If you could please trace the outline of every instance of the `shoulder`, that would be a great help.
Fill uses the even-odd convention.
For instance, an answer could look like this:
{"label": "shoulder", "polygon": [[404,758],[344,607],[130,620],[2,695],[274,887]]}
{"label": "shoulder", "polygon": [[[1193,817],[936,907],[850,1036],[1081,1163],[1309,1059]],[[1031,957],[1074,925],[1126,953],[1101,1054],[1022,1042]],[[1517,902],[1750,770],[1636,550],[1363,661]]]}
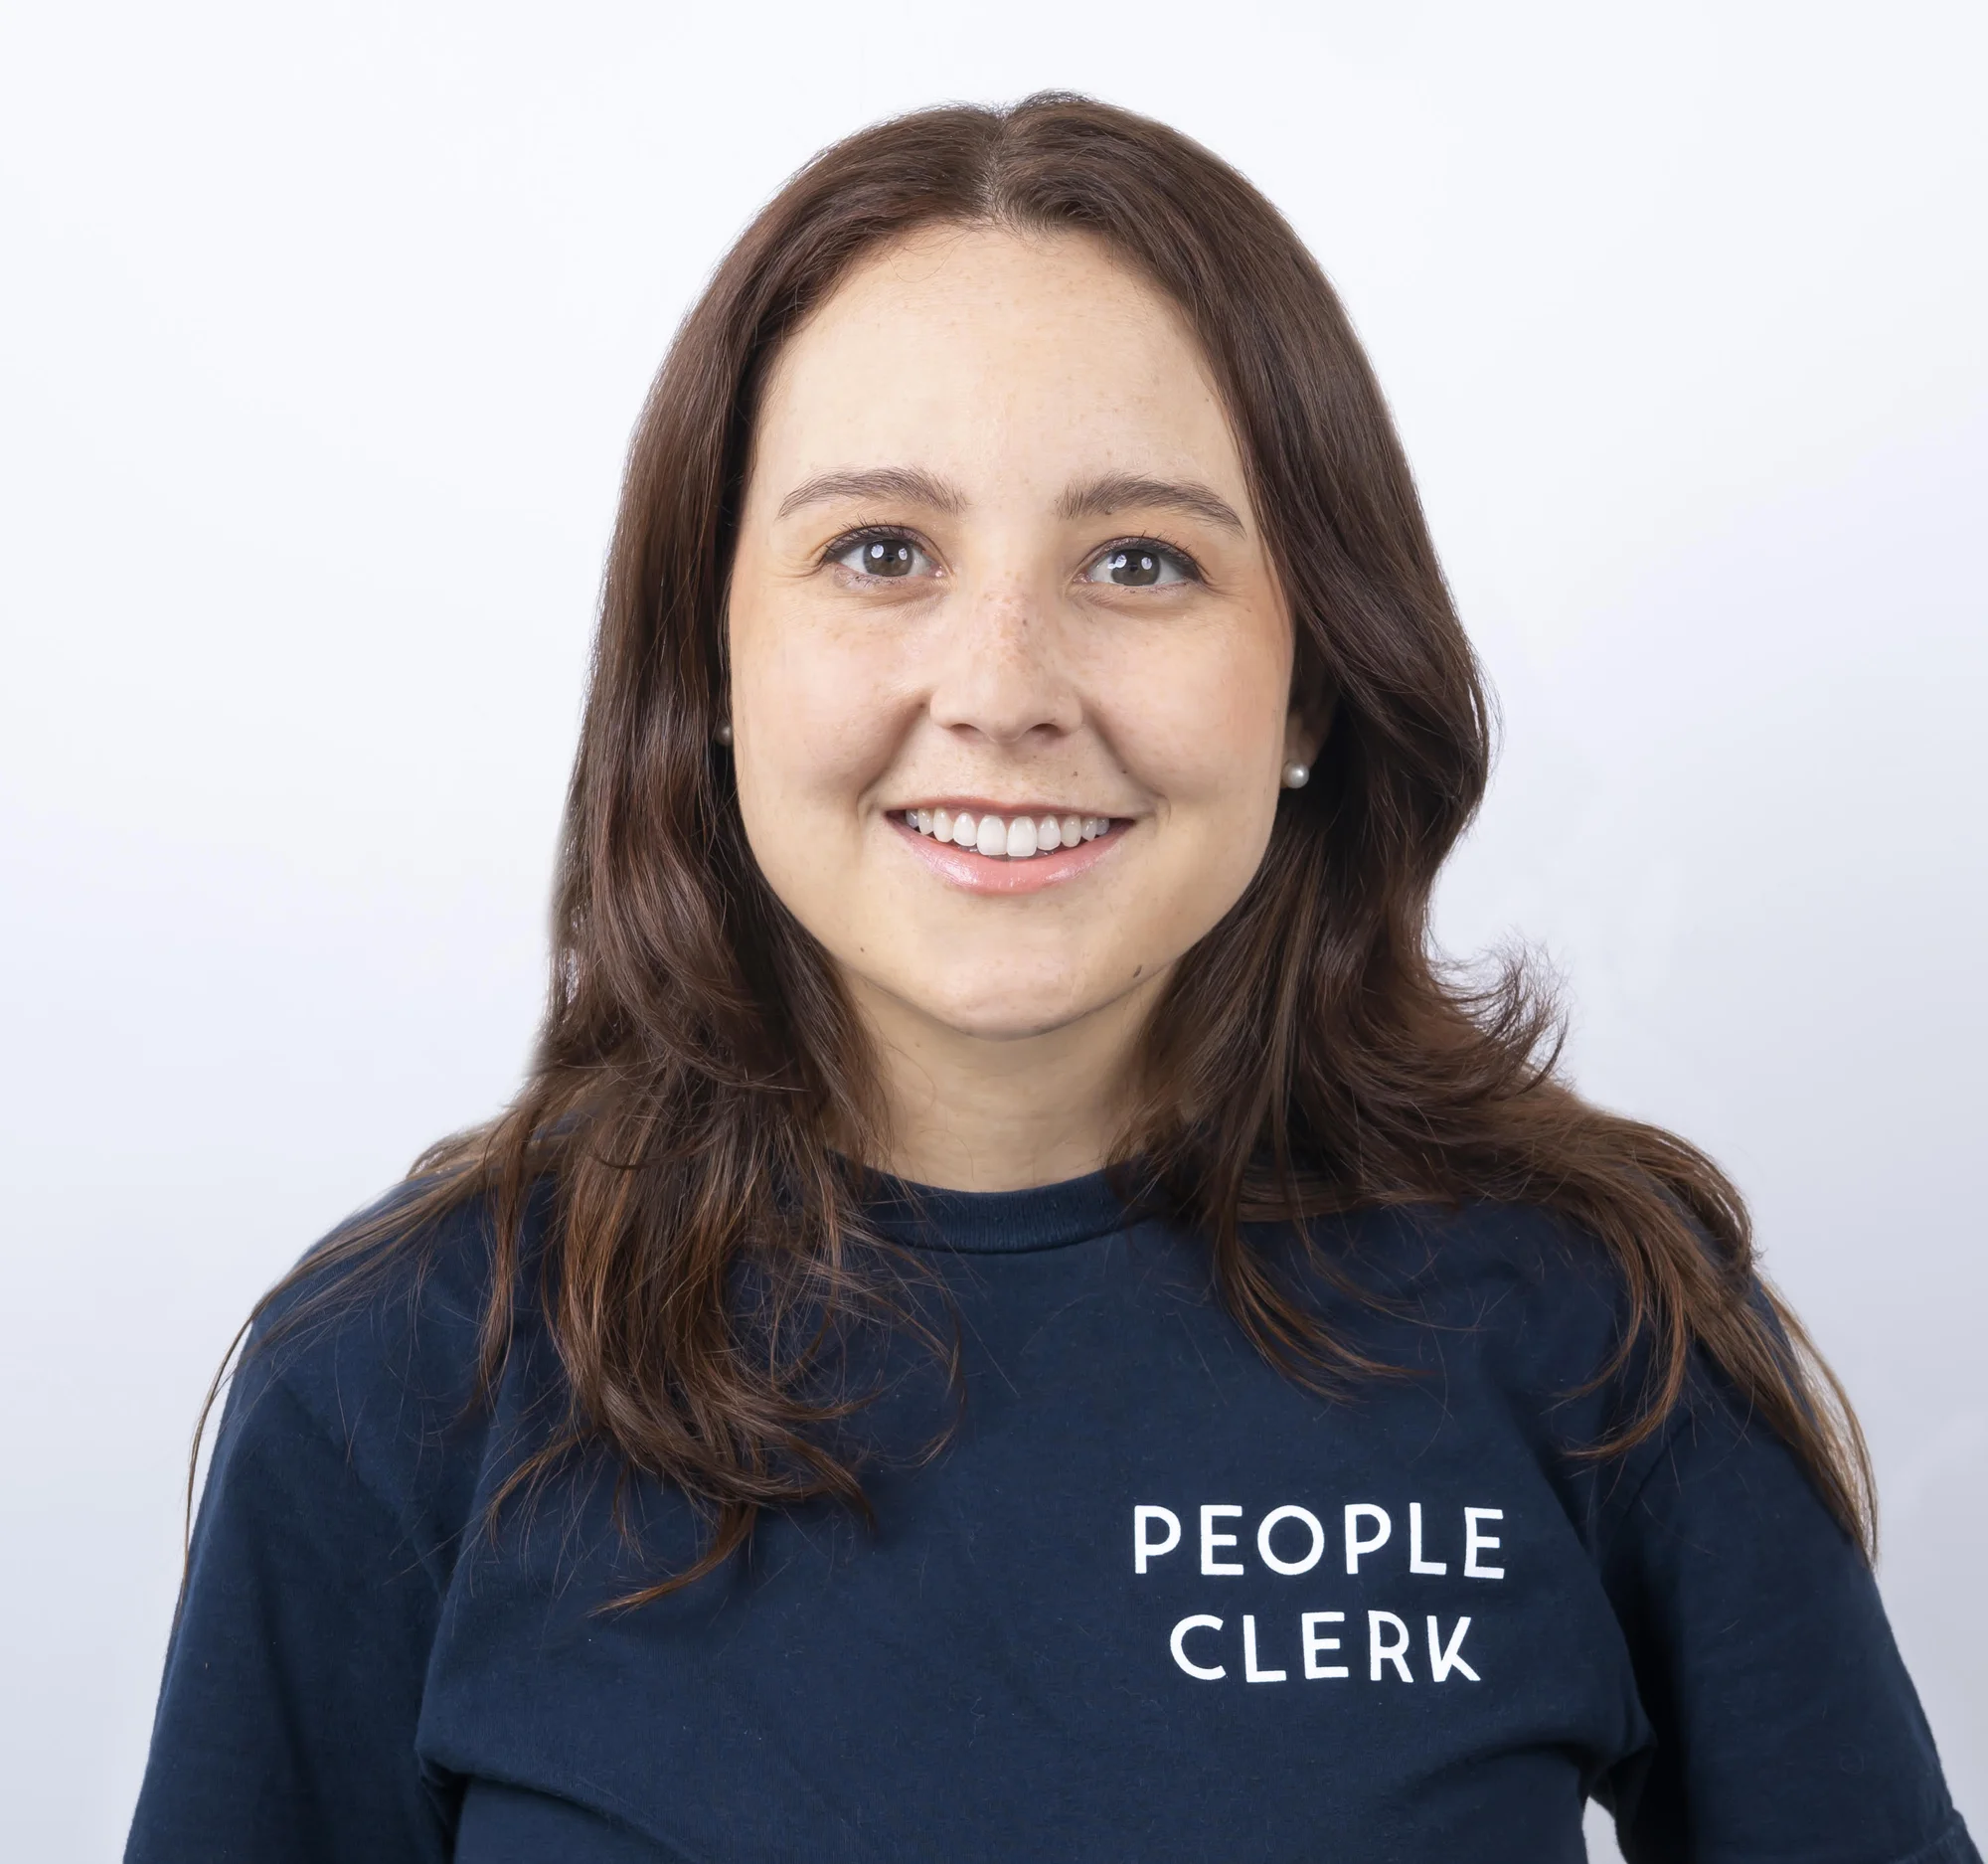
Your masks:
{"label": "shoulder", "polygon": [[1548,1207],[1483,1201],[1447,1205],[1424,1203],[1365,1208],[1310,1223],[1312,1251],[1304,1276],[1327,1329],[1374,1361],[1442,1396],[1444,1403],[1468,1404],[1483,1421],[1500,1416],[1545,1446],[1586,1449],[1611,1440],[1637,1416],[1644,1393],[1650,1343],[1621,1271],[1603,1243]]}
{"label": "shoulder", "polygon": [[[285,1418],[318,1434],[377,1498],[400,1513],[472,1476],[486,1439],[490,1394],[484,1390],[483,1330],[504,1271],[493,1205],[479,1194],[437,1208],[438,1185],[416,1179],[397,1188],[315,1244],[261,1304],[243,1350],[215,1450],[218,1458],[243,1448]],[[521,1244],[504,1284],[513,1340],[530,1339],[538,1329],[537,1287],[548,1198],[542,1192],[529,1201]]]}
{"label": "shoulder", "polygon": [[[1392,1340],[1395,1364],[1443,1374],[1475,1373],[1479,1391],[1499,1390],[1560,1444],[1612,1465],[1622,1494],[1654,1476],[1655,1493],[1716,1467],[1745,1468],[1762,1456],[1796,1469],[1802,1460],[1761,1403],[1762,1385],[1743,1386],[1709,1344],[1692,1312],[1664,1312],[1633,1294],[1625,1269],[1603,1241],[1550,1207],[1482,1202],[1449,1207],[1422,1205],[1361,1211],[1314,1230],[1324,1262],[1351,1270],[1362,1300],[1372,1302],[1379,1334]],[[1765,1289],[1756,1278],[1741,1298],[1761,1339],[1794,1356]],[[1790,1384],[1795,1404],[1806,1403],[1802,1387]]]}
{"label": "shoulder", "polygon": [[1382,1305],[1412,1313],[1428,1323],[1487,1331],[1549,1335],[1569,1331],[1581,1336],[1618,1331],[1629,1309],[1626,1285],[1618,1265],[1598,1239],[1545,1206],[1475,1201],[1456,1205],[1420,1203],[1373,1207],[1315,1221],[1308,1227],[1322,1267],[1331,1274],[1343,1275]]}

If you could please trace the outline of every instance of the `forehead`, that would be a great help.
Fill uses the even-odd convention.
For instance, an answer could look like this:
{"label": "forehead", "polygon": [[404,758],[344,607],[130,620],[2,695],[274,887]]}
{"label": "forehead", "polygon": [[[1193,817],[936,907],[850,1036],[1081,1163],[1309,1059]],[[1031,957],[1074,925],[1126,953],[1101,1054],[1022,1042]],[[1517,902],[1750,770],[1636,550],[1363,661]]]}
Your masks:
{"label": "forehead", "polygon": [[767,380],[754,436],[754,472],[777,478],[855,466],[917,465],[971,481],[977,471],[1063,484],[1075,471],[1190,472],[1241,500],[1243,474],[1227,415],[1196,339],[1173,304],[1091,236],[948,226],[921,231],[865,256],[786,345]]}

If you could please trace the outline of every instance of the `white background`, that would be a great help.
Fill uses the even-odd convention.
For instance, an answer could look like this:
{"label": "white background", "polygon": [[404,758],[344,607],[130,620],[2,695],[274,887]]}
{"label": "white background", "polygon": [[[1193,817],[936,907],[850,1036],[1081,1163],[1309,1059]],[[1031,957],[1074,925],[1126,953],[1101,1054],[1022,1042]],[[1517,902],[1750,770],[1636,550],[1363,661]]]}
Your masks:
{"label": "white background", "polygon": [[1074,86],[1165,116],[1234,160],[1288,212],[1340,285],[1394,402],[1455,588],[1503,700],[1506,744],[1494,797],[1443,893],[1444,934],[1460,950],[1517,931],[1543,942],[1569,979],[1577,1076],[1598,1099],[1684,1128],[1729,1165],[1754,1200],[1769,1264],[1846,1376],[1874,1438],[1886,1499],[1885,1589],[1963,1806],[1988,1827],[1983,1199],[1983,468],[1988,459],[1981,8],[1971,5],[1143,4],[733,6],[17,6],[0,45],[0,992],[7,1481],[0,1503],[0,1852],[49,1864],[115,1856],[137,1781],[178,1567],[181,1459],[205,1381],[254,1294],[335,1219],[395,1177],[424,1141],[494,1110],[515,1082],[537,1009],[548,868],[622,447],[644,386],[689,297],[757,203],[822,142],[899,107]]}

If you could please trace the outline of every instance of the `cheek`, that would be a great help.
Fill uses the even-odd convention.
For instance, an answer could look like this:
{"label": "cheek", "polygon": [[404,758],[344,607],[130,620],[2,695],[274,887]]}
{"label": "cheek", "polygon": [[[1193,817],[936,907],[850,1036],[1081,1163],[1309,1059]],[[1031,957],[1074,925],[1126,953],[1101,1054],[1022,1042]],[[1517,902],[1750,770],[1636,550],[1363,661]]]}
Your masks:
{"label": "cheek", "polygon": [[1143,668],[1117,682],[1115,743],[1131,772],[1160,798],[1170,826],[1193,827],[1196,817],[1211,830],[1225,824],[1234,831],[1260,820],[1266,834],[1289,706],[1290,658],[1277,642],[1257,641],[1247,632],[1226,630]]}
{"label": "cheek", "polygon": [[905,698],[897,690],[889,657],[879,643],[777,611],[736,615],[733,628],[732,711],[740,801],[749,839],[762,856],[795,843],[828,853],[828,837],[856,832],[856,805],[887,768],[904,732]]}

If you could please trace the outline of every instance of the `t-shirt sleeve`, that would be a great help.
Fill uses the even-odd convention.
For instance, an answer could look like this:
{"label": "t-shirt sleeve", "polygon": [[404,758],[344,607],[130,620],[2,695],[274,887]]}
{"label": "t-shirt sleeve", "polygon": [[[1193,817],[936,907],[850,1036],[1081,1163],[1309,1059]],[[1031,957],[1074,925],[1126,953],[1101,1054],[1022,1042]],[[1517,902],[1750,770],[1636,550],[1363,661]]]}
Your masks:
{"label": "t-shirt sleeve", "polygon": [[1750,1864],[1770,1859],[1809,1864],[1979,1864],[1979,1857],[1949,1799],[1927,1724],[1897,1650],[1871,1571],[1778,1438],[1758,1419],[1746,1419],[1726,1381],[1704,1371],[1621,1513],[1603,1564],[1636,1659],[1639,1687],[1656,1733],[1655,1747],[1603,1784],[1628,1864]]}
{"label": "t-shirt sleeve", "polygon": [[129,1864],[424,1864],[450,1855],[446,1816],[422,1780],[414,1745],[426,1659],[435,1631],[439,1595],[433,1571],[389,1503],[367,1486],[339,1435],[324,1426],[278,1376],[241,1378],[223,1423],[198,1518],[186,1590],[171,1637],[147,1768],[126,1853]]}

